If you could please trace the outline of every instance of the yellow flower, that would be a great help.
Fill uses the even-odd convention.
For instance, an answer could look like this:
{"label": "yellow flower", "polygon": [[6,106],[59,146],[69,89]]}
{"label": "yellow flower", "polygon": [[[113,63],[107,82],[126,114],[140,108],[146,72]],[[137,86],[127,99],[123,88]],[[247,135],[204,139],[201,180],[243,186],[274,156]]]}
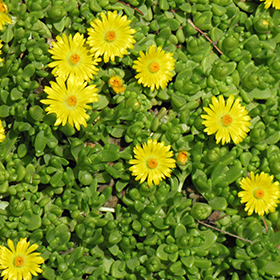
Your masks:
{"label": "yellow flower", "polygon": [[135,180],[140,180],[140,183],[143,183],[147,178],[149,187],[153,183],[157,186],[162,179],[166,177],[170,177],[172,172],[171,168],[176,168],[175,160],[171,158],[173,156],[173,152],[168,150],[172,147],[169,145],[164,147],[164,142],[158,143],[157,144],[157,140],[153,140],[149,139],[148,142],[143,144],[143,148],[139,145],[136,146],[133,151],[135,155],[135,159],[132,159],[128,162],[132,165],[129,169],[132,173],[133,176],[137,176]]}
{"label": "yellow flower", "polygon": [[0,143],[3,142],[6,137],[5,135],[5,131],[3,125],[2,126],[2,122],[0,119]]}
{"label": "yellow flower", "polygon": [[13,241],[12,242],[9,238],[7,242],[10,249],[0,245],[0,270],[3,270],[1,276],[4,277],[3,280],[23,280],[21,279],[28,280],[32,280],[32,275],[37,276],[39,275],[36,273],[42,273],[42,269],[40,268],[40,264],[44,263],[44,259],[39,255],[41,254],[36,252],[32,253],[34,251],[38,248],[38,244],[34,244],[29,247],[30,242],[27,242],[26,238],[21,238],[17,245],[15,249]]}
{"label": "yellow flower", "polygon": [[8,10],[7,12],[7,6],[2,2],[4,1],[0,1],[0,30],[2,30],[2,29],[5,24],[5,23],[12,24],[12,20],[11,19],[7,14]]}
{"label": "yellow flower", "polygon": [[183,165],[185,165],[186,164],[188,160],[188,156],[187,151],[180,151],[178,154],[177,159],[177,163]]}
{"label": "yellow flower", "polygon": [[54,68],[52,74],[56,76],[61,76],[65,81],[71,74],[81,80],[89,80],[93,78],[93,75],[96,75],[99,70],[97,67],[95,67],[100,59],[94,57],[86,46],[84,36],[78,33],[76,33],[72,39],[71,33],[68,39],[65,34],[62,34],[62,37],[58,36],[56,38],[57,42],[52,42],[52,47],[49,51],[52,55],[52,59],[55,60],[48,65],[49,67]]}
{"label": "yellow flower", "polygon": [[265,211],[266,215],[270,212],[274,212],[276,207],[279,202],[280,195],[279,182],[272,183],[274,177],[273,175],[269,176],[269,175],[263,172],[260,175],[258,174],[255,176],[253,172],[250,173],[250,178],[243,178],[240,183],[241,188],[245,191],[239,191],[238,195],[241,199],[241,203],[246,203],[245,207],[245,211],[248,211],[248,215],[250,215],[255,211],[259,216],[263,216]]}
{"label": "yellow flower", "polygon": [[260,1],[265,1],[265,9],[268,9],[272,4],[272,7],[276,9],[280,9],[280,0],[262,0]]}
{"label": "yellow flower", "polygon": [[248,116],[248,112],[245,108],[241,106],[240,102],[240,98],[237,98],[234,103],[234,97],[232,94],[228,99],[226,105],[225,104],[224,96],[219,95],[219,101],[216,97],[212,97],[212,104],[209,104],[210,108],[204,108],[207,114],[208,115],[201,115],[201,117],[206,120],[202,122],[206,127],[205,131],[208,135],[215,134],[216,141],[217,145],[221,140],[224,146],[224,142],[229,143],[232,139],[235,144],[241,143],[247,135],[246,133],[249,131],[250,122],[250,117]]}
{"label": "yellow flower", "polygon": [[116,75],[110,78],[108,84],[109,82],[109,84],[116,93],[118,94],[124,91],[125,89],[125,87],[124,87],[121,79]]}
{"label": "yellow flower", "polygon": [[115,56],[122,57],[128,53],[127,49],[132,49],[134,48],[133,44],[136,42],[133,38],[132,33],[133,35],[136,31],[130,28],[129,23],[132,21],[128,20],[126,16],[117,15],[117,11],[112,12],[108,11],[107,17],[102,11],[101,16],[102,20],[96,19],[90,23],[93,28],[89,28],[88,31],[89,34],[88,43],[91,47],[92,52],[94,52],[96,57],[104,55],[104,63],[108,62],[110,60],[115,61]]}
{"label": "yellow flower", "polygon": [[[2,54],[2,50],[1,50],[3,46],[2,41],[1,39],[0,41],[0,55]],[[0,57],[0,62],[3,62],[3,59]]]}
{"label": "yellow flower", "polygon": [[153,92],[156,86],[158,90],[160,86],[163,90],[165,88],[170,80],[172,80],[172,72],[171,72],[174,68],[175,63],[175,59],[173,57],[173,53],[165,53],[160,46],[156,50],[156,46],[154,45],[149,47],[147,55],[140,51],[140,56],[138,60],[134,61],[133,67],[138,73],[135,78],[138,79],[138,83],[144,85],[144,87],[150,87]]}
{"label": "yellow flower", "polygon": [[50,81],[51,87],[46,86],[44,90],[48,95],[47,97],[48,99],[41,100],[42,104],[51,105],[45,109],[49,113],[56,113],[57,119],[54,125],[57,126],[62,123],[63,127],[67,122],[73,127],[75,126],[80,131],[80,125],[87,126],[86,120],[90,119],[85,110],[86,109],[92,109],[87,103],[97,102],[99,99],[96,93],[97,89],[95,85],[86,86],[87,84],[86,82],[76,81],[72,75],[67,80],[67,89],[64,80],[59,76],[55,82]]}

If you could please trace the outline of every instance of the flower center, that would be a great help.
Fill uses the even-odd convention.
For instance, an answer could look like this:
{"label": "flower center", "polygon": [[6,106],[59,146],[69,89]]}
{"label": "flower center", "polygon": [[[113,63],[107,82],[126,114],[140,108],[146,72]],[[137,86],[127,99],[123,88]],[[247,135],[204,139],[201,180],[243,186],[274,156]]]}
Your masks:
{"label": "flower center", "polygon": [[148,166],[152,169],[156,168],[158,165],[158,163],[156,159],[152,158],[151,157],[148,161]]}
{"label": "flower center", "polygon": [[224,115],[222,118],[222,122],[225,126],[229,126],[232,122],[232,118],[228,115]]}
{"label": "flower center", "polygon": [[159,71],[160,67],[158,63],[156,62],[152,62],[149,66],[149,70],[153,73],[155,73]]}
{"label": "flower center", "polygon": [[257,189],[254,193],[255,198],[259,198],[259,199],[263,198],[265,194],[263,190],[259,189]]}
{"label": "flower center", "polygon": [[69,105],[73,107],[77,105],[77,98],[73,95],[72,95],[68,97],[67,101]]}
{"label": "flower center", "polygon": [[24,258],[20,256],[18,256],[17,258],[16,256],[14,263],[16,267],[21,267],[24,263]]}
{"label": "flower center", "polygon": [[80,60],[80,56],[78,54],[74,54],[70,56],[70,60],[73,64],[77,64]]}
{"label": "flower center", "polygon": [[108,31],[106,34],[106,40],[110,42],[114,41],[116,39],[116,35],[115,31]]}
{"label": "flower center", "polygon": [[7,9],[5,4],[1,1],[0,6],[0,11],[4,13],[7,13]]}

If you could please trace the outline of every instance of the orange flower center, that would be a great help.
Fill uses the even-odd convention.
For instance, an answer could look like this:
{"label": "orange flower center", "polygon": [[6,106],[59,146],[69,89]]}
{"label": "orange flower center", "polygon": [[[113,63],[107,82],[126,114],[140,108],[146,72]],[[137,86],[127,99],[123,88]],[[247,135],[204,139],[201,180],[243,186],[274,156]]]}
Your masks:
{"label": "orange flower center", "polygon": [[232,118],[228,115],[224,115],[222,118],[222,122],[225,126],[229,126],[232,122]]}
{"label": "orange flower center", "polygon": [[148,166],[152,169],[156,168],[158,165],[158,163],[156,159],[152,158],[151,157],[148,161]]}
{"label": "orange flower center", "polygon": [[259,199],[263,198],[265,194],[263,190],[259,189],[257,189],[254,193],[255,198],[259,198]]}
{"label": "orange flower center", "polygon": [[24,258],[20,256],[16,257],[14,262],[15,266],[20,267],[24,264]]}
{"label": "orange flower center", "polygon": [[115,31],[108,31],[106,34],[106,40],[110,42],[114,41],[116,39],[116,35]]}
{"label": "orange flower center", "polygon": [[160,67],[158,63],[156,62],[152,62],[149,66],[149,70],[153,73],[155,73],[159,71]]}
{"label": "orange flower center", "polygon": [[7,13],[7,9],[5,4],[1,1],[0,6],[0,11],[4,13]]}
{"label": "orange flower center", "polygon": [[70,56],[70,59],[73,64],[77,64],[80,60],[80,56],[78,54],[74,54]]}
{"label": "orange flower center", "polygon": [[68,97],[67,101],[69,105],[73,107],[77,105],[77,98],[73,95],[72,95]]}

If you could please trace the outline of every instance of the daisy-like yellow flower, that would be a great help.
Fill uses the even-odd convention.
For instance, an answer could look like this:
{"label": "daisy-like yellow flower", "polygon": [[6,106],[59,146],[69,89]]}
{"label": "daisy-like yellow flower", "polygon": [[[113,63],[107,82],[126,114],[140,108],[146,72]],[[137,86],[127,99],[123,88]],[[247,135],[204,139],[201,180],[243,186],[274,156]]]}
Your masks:
{"label": "daisy-like yellow flower", "polygon": [[248,215],[250,215],[254,212],[261,216],[270,212],[274,212],[276,207],[279,202],[280,195],[279,182],[272,183],[274,177],[273,175],[269,176],[269,175],[263,172],[260,174],[255,175],[252,171],[249,177],[241,179],[240,185],[243,190],[238,193],[238,196],[241,197],[241,203],[246,203],[245,207],[245,211],[248,211]]}
{"label": "daisy-like yellow flower", "polygon": [[232,139],[235,144],[241,143],[247,135],[246,133],[249,131],[250,122],[250,116],[248,116],[248,112],[245,108],[241,106],[240,102],[240,98],[237,98],[234,103],[234,97],[232,94],[228,99],[226,105],[225,104],[224,97],[220,95],[218,100],[216,97],[212,97],[212,103],[209,108],[204,107],[205,112],[206,110],[207,115],[201,115],[201,117],[206,120],[202,122],[206,127],[205,131],[208,135],[215,134],[216,141],[217,145],[221,140],[224,146],[224,142],[229,143]]}
{"label": "daisy-like yellow flower", "polygon": [[269,8],[272,4],[272,7],[276,9],[280,9],[280,0],[262,0],[260,1],[265,1],[265,9],[269,9]]}
{"label": "daisy-like yellow flower", "polygon": [[140,50],[140,57],[134,62],[133,67],[138,73],[135,78],[138,79],[138,83],[144,85],[144,87],[150,87],[153,92],[156,86],[158,90],[160,86],[163,90],[165,88],[170,80],[172,80],[172,72],[171,72],[174,68],[175,63],[175,59],[173,57],[173,53],[165,53],[160,46],[156,50],[156,46],[154,45],[149,47],[147,54],[145,54]]}
{"label": "daisy-like yellow flower", "polygon": [[121,79],[116,75],[110,78],[108,84],[109,82],[109,84],[116,93],[118,94],[124,91],[125,89],[125,87],[124,87]]}
{"label": "daisy-like yellow flower", "polygon": [[38,245],[34,244],[29,247],[30,242],[27,242],[27,238],[21,238],[17,244],[16,249],[13,242],[9,238],[7,242],[10,249],[0,245],[0,270],[3,270],[1,275],[3,280],[31,280],[33,275],[38,277],[38,274],[43,272],[41,268],[40,269],[40,264],[44,263],[44,259],[40,256],[40,253],[34,252],[38,247]]}
{"label": "daisy-like yellow flower", "polygon": [[172,172],[171,168],[176,168],[175,160],[171,158],[173,156],[173,152],[168,150],[172,147],[169,145],[165,147],[164,142],[159,143],[155,140],[150,139],[147,143],[144,143],[142,148],[140,145],[136,145],[133,151],[135,155],[135,159],[132,159],[128,162],[132,165],[129,169],[136,178],[135,180],[140,180],[140,183],[143,183],[147,178],[149,187],[151,184],[158,185],[162,179],[165,179],[165,176],[170,177]]}
{"label": "daisy-like yellow flower", "polygon": [[107,63],[110,58],[113,62],[116,56],[121,57],[128,53],[127,49],[132,49],[134,48],[133,44],[136,42],[133,38],[132,33],[133,35],[136,31],[129,26],[130,20],[127,20],[127,16],[122,16],[117,14],[117,11],[111,12],[109,11],[106,16],[102,11],[101,16],[102,20],[96,19],[90,23],[92,27],[88,29],[88,43],[91,47],[92,52],[94,52],[96,57],[104,55],[104,62]]}
{"label": "daisy-like yellow flower", "polygon": [[52,74],[56,76],[61,76],[65,80],[71,75],[81,80],[89,80],[93,78],[93,75],[96,75],[99,70],[95,65],[102,59],[94,58],[89,49],[85,44],[84,36],[79,33],[76,33],[73,38],[70,33],[69,38],[64,34],[62,34],[62,37],[58,36],[56,38],[57,42],[52,42],[52,47],[49,51],[52,55],[52,59],[56,60],[47,65],[53,69]]}
{"label": "daisy-like yellow flower", "polygon": [[0,30],[2,30],[2,29],[5,24],[5,23],[12,24],[12,20],[11,19],[7,14],[8,10],[7,12],[7,6],[3,3],[4,2],[0,0]]}
{"label": "daisy-like yellow flower", "polygon": [[92,109],[87,103],[97,102],[99,99],[96,93],[98,91],[95,85],[87,86],[86,82],[77,81],[72,75],[67,80],[67,88],[64,81],[61,77],[57,78],[56,82],[50,81],[51,87],[46,86],[44,90],[47,94],[47,99],[41,100],[41,103],[49,105],[45,110],[49,113],[56,113],[57,119],[54,125],[57,126],[62,123],[63,127],[67,122],[73,127],[75,126],[80,131],[80,124],[87,128],[87,122],[85,121],[89,119],[85,109]]}
{"label": "daisy-like yellow flower", "polygon": [[2,126],[2,122],[0,119],[0,143],[3,142],[6,137],[5,135],[5,131],[3,125]]}

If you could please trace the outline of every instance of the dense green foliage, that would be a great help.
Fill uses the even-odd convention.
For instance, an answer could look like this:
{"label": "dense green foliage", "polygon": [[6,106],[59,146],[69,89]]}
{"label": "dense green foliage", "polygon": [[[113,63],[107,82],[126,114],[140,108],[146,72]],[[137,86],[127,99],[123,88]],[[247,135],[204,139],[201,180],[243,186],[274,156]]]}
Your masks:
{"label": "dense green foliage", "polygon": [[[6,139],[0,145],[0,243],[5,246],[8,238],[16,242],[22,237],[27,237],[30,242],[40,244],[38,250],[44,258],[43,274],[32,279],[64,280],[69,279],[147,279],[201,279],[205,280],[274,279],[280,276],[280,253],[276,247],[280,242],[280,220],[278,211],[265,217],[267,229],[260,216],[247,217],[237,195],[240,190],[239,181],[251,171],[268,173],[280,181],[280,117],[279,104],[280,52],[280,11],[264,9],[263,3],[255,1],[211,0],[130,0],[126,1],[106,0],[53,0],[6,0],[7,5],[13,24],[4,26],[1,35],[3,41],[2,56],[4,61],[0,69],[0,116],[6,132]],[[55,127],[55,114],[47,115],[40,100],[47,97],[42,88],[55,78],[47,66],[52,59],[48,52],[50,39],[62,33],[73,34],[79,32],[86,35],[91,21],[105,10],[118,10],[132,20],[131,25],[137,32],[134,36],[136,43],[129,55],[110,63],[99,62],[99,73],[91,83],[98,85],[100,101],[92,105],[88,127],[77,131],[69,125]],[[200,115],[211,101],[211,97],[219,94],[240,96],[252,119],[251,131],[241,144],[217,145],[213,136],[206,136]],[[140,185],[131,175],[128,161],[136,144],[145,142],[152,137],[171,145],[176,158],[179,151],[187,151],[190,160],[184,165],[178,164],[171,177],[157,186]],[[173,80],[165,89],[152,92],[138,84],[131,65],[141,51],[154,44],[173,54],[176,61]],[[127,90],[118,96],[108,85],[109,78],[116,74],[123,78]],[[196,221],[205,220],[214,210],[219,210],[224,217],[216,222],[219,232]],[[189,20],[209,37],[213,44],[193,27]],[[102,205],[115,212],[98,211]]]}

